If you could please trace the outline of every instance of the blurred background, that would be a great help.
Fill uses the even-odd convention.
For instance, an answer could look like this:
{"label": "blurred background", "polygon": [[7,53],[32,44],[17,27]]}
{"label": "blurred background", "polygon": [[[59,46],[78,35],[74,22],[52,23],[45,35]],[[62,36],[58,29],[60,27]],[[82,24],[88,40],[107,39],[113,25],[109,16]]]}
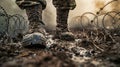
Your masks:
{"label": "blurred background", "polygon": [[[72,23],[74,22],[70,20],[77,16],[79,16],[86,12],[90,12],[95,13],[102,7],[111,0],[76,0],[77,6],[74,10],[70,11],[69,15],[69,19],[68,17],[69,21],[68,22],[70,27],[74,27],[80,23],[75,22],[77,23]],[[47,2],[47,7],[43,12],[43,20],[48,28],[55,29],[56,21],[56,10],[54,6],[52,4],[52,0],[46,0]],[[11,15],[14,14],[19,14],[23,16],[27,19],[27,17],[25,11],[26,10],[22,10],[15,4],[15,0],[0,0],[1,1],[0,4],[7,12],[7,13]],[[120,1],[120,0],[119,1],[119,2],[116,2],[107,6],[103,11],[103,13],[105,12],[114,10],[119,11],[120,5],[119,6]]]}

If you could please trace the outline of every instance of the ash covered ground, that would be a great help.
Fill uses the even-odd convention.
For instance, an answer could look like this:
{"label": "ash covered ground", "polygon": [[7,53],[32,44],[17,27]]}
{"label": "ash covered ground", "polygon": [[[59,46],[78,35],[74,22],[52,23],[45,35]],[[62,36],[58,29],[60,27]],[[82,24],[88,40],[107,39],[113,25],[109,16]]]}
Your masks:
{"label": "ash covered ground", "polygon": [[47,31],[51,34],[48,35],[47,44],[48,47],[45,48],[41,47],[26,47],[28,48],[23,47],[21,43],[19,41],[16,43],[8,43],[6,44],[5,42],[7,38],[5,36],[2,40],[1,38],[0,53],[0,67],[120,67],[120,33],[118,29],[110,30],[94,29],[90,30],[91,29],[87,30],[84,31],[82,30],[76,31],[74,29],[73,33],[75,37],[75,41],[66,41],[65,42],[66,38],[62,40],[56,39],[51,38],[52,35],[54,35],[54,31]]}

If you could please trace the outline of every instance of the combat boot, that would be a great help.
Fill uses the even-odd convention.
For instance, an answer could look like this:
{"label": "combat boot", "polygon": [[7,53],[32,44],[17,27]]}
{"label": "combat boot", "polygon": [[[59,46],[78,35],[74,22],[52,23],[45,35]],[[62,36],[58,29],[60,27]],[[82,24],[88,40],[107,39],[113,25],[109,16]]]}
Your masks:
{"label": "combat boot", "polygon": [[75,39],[72,33],[72,31],[71,33],[68,29],[67,19],[68,19],[69,10],[73,10],[76,6],[76,4],[75,0],[54,0],[52,1],[54,6],[55,6],[57,13],[57,20],[56,33],[55,38],[58,38],[63,40],[72,41]]}
{"label": "combat boot", "polygon": [[74,34],[73,36],[72,32],[69,31],[67,22],[69,11],[68,9],[57,9],[57,22],[56,31],[55,38],[57,38],[63,40],[70,41],[74,41],[75,39]]}
{"label": "combat boot", "polygon": [[18,0],[17,2],[20,7],[21,8],[26,10],[26,13],[28,17],[29,23],[29,29],[25,36],[23,37],[23,41],[22,42],[24,47],[39,47],[37,46],[44,48],[42,47],[46,47],[46,43],[45,32],[46,34],[44,27],[45,25],[42,21],[42,10],[45,9],[45,4],[46,6],[45,0],[35,0],[37,1],[31,0],[26,0],[22,1],[19,2]]}

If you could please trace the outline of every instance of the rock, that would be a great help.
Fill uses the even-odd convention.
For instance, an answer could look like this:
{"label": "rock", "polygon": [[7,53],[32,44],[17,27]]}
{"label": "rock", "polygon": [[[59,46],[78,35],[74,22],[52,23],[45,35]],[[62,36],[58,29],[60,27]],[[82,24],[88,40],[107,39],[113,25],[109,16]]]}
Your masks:
{"label": "rock", "polygon": [[22,43],[24,47],[28,47],[27,46],[29,47],[30,46],[38,46],[42,47],[42,46],[46,47],[46,39],[44,35],[40,33],[35,32],[35,33],[25,35],[23,38],[23,39]]}
{"label": "rock", "polygon": [[61,35],[60,39],[62,40],[71,41],[75,41],[75,38],[73,33],[69,32],[63,32],[65,33],[61,33]]}
{"label": "rock", "polygon": [[82,47],[74,47],[70,49],[73,51],[73,54],[74,52],[76,56],[87,57],[91,57],[92,55],[91,51],[88,50]]}

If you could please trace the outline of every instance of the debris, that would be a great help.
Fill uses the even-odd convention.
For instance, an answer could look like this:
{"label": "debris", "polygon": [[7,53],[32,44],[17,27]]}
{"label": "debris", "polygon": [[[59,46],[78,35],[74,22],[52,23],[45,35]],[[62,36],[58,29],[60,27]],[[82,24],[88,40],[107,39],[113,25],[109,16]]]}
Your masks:
{"label": "debris", "polygon": [[50,34],[47,38],[46,45],[47,48],[49,48],[54,44],[56,44],[55,40],[51,39],[54,37],[51,35]]}

